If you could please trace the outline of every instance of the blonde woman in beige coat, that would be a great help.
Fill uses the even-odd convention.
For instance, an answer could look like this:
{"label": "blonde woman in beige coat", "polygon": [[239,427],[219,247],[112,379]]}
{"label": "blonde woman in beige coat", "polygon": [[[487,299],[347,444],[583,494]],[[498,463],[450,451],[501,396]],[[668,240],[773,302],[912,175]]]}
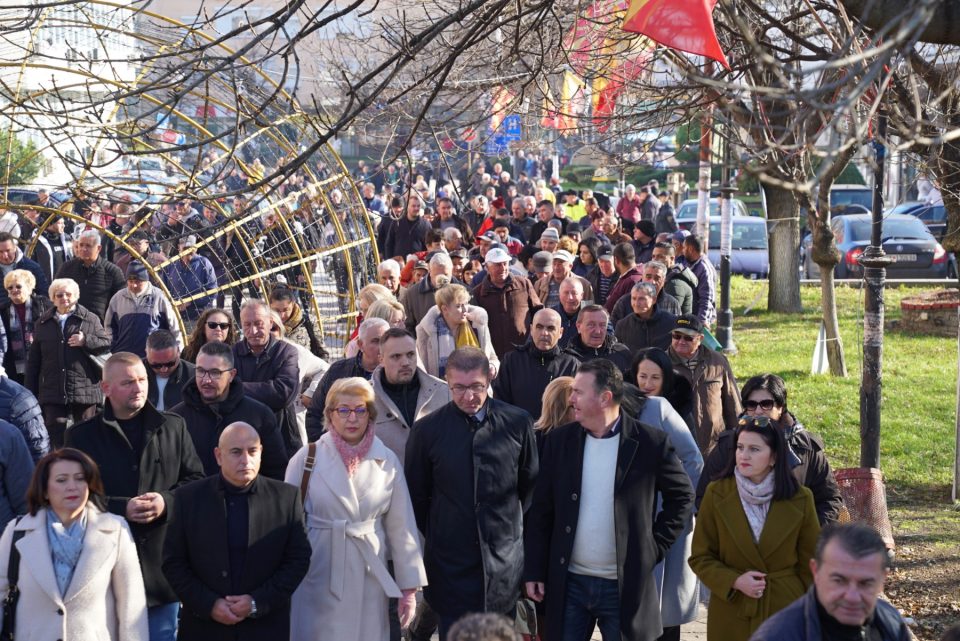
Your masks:
{"label": "blonde woman in beige coat", "polygon": [[15,534],[23,534],[16,544],[20,555],[15,635],[16,641],[48,641],[54,639],[69,641],[148,641],[147,609],[144,586],[136,550],[125,520],[100,509],[104,504],[103,487],[96,464],[86,455],[75,449],[65,448],[49,453],[37,463],[27,494],[29,514],[9,523],[0,540],[0,595],[7,595],[11,544]]}
{"label": "blonde woman in beige coat", "polygon": [[[398,611],[402,627],[408,627],[416,609],[416,591],[427,583],[414,515],[402,468],[395,454],[374,435],[376,412],[373,389],[368,381],[356,377],[337,380],[327,394],[324,419],[327,431],[315,444],[315,464],[308,476],[305,500],[306,525],[313,550],[309,571],[292,597],[290,639],[316,641],[381,641],[389,638],[388,597],[399,598]],[[297,452],[287,466],[286,481],[301,488],[310,445]],[[388,548],[393,563],[394,575],[388,573],[386,560]]]}
{"label": "blonde woman in beige coat", "polygon": [[471,296],[469,292],[464,286],[457,284],[448,284],[437,290],[435,294],[436,305],[430,308],[416,328],[417,352],[425,371],[432,376],[443,379],[446,360],[459,345],[457,341],[458,334],[463,326],[469,325],[477,341],[476,345],[489,359],[492,371],[491,378],[495,377],[499,369],[500,362],[493,348],[488,325],[488,313],[484,308],[469,304]]}

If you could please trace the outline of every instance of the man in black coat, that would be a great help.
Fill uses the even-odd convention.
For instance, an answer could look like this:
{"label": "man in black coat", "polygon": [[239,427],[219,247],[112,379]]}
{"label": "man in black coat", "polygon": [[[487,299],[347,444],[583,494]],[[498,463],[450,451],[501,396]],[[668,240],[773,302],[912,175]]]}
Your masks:
{"label": "man in black coat", "polygon": [[390,327],[387,321],[377,318],[363,320],[358,330],[357,341],[359,352],[356,357],[344,358],[333,363],[324,374],[312,398],[306,417],[306,430],[309,443],[317,440],[324,432],[324,413],[327,394],[335,381],[343,378],[360,377],[370,380],[379,363],[381,337]]}
{"label": "man in black coat", "polygon": [[542,396],[548,384],[555,378],[562,376],[574,376],[579,364],[576,358],[563,352],[559,344],[562,331],[560,315],[553,309],[542,309],[534,315],[530,329],[530,338],[524,345],[509,353],[503,358],[499,372],[493,383],[494,397],[524,410],[536,419],[542,413]]}
{"label": "man in black coat", "polygon": [[412,191],[407,197],[406,214],[390,227],[384,242],[384,257],[389,258],[400,256],[405,260],[408,255],[426,250],[426,243],[425,238],[432,228],[430,222],[422,216],[422,210],[423,204],[420,196]]}
{"label": "man in black coat", "polygon": [[173,414],[158,412],[147,400],[147,375],[140,358],[130,352],[118,352],[108,359],[103,370],[102,388],[106,400],[103,412],[89,420],[71,427],[66,434],[66,446],[82,450],[99,465],[109,511],[127,519],[137,548],[146,591],[151,639],[173,640],[177,622],[178,599],[161,571],[163,541],[174,505],[174,489],[203,477],[203,469],[182,418]]}
{"label": "man in black coat", "polygon": [[671,332],[675,325],[677,316],[661,310],[656,302],[656,287],[653,283],[641,282],[633,286],[630,296],[633,313],[616,323],[615,336],[633,352],[650,347],[657,347],[666,351],[671,345]]}
{"label": "man in black coat", "polygon": [[451,625],[466,612],[513,613],[518,598],[523,560],[523,521],[537,475],[538,459],[530,414],[487,396],[490,379],[489,360],[479,349],[468,347],[455,350],[447,361],[445,373],[453,401],[415,423],[407,442],[404,468],[418,526],[425,538],[424,559],[429,584],[425,590],[425,598],[440,620],[440,640],[444,641]]}
{"label": "man in black coat", "polygon": [[609,333],[609,316],[606,310],[602,305],[594,304],[585,307],[581,310],[576,323],[577,332],[573,337],[565,352],[575,358],[578,362],[583,363],[596,358],[603,358],[612,362],[623,374],[629,370],[632,360],[632,354],[629,348],[619,342],[616,337]]}
{"label": "man in black coat", "polygon": [[183,401],[169,410],[184,418],[193,443],[207,475],[213,475],[219,471],[214,452],[222,432],[230,424],[241,421],[251,425],[258,433],[262,446],[262,471],[264,476],[282,481],[289,459],[272,410],[262,403],[246,395],[238,378],[231,347],[221,342],[208,342],[201,347],[198,355],[195,378],[189,381],[183,390]]}
{"label": "man in black coat", "polygon": [[244,338],[233,346],[235,363],[245,394],[265,404],[275,413],[288,458],[292,457],[303,445],[296,419],[295,403],[300,389],[299,360],[296,348],[292,345],[276,339],[270,333],[271,321],[271,310],[263,300],[251,299],[244,302],[241,308],[240,319]]}
{"label": "man in black coat", "polygon": [[67,278],[73,279],[79,285],[80,291],[79,303],[97,316],[103,322],[110,301],[115,294],[126,287],[126,279],[120,269],[101,256],[101,236],[97,230],[86,230],[74,243],[75,257],[64,263],[56,275],[56,279]]}
{"label": "man in black coat", "polygon": [[164,546],[163,570],[184,606],[178,637],[179,641],[288,641],[290,634],[290,599],[310,567],[311,547],[304,528],[304,515],[298,488],[275,480],[258,476],[262,449],[257,431],[247,423],[237,422],[228,426],[220,436],[216,457],[221,473],[183,487],[177,491],[176,513]]}
{"label": "man in black coat", "polygon": [[181,347],[173,333],[167,330],[156,330],[147,338],[144,362],[148,375],[148,399],[159,411],[167,411],[181,402],[183,389],[194,377],[194,364],[180,359]]}
{"label": "man in black coat", "polygon": [[[655,640],[662,634],[659,600],[652,571],[691,520],[694,490],[666,434],[636,421],[620,409],[624,394],[623,376],[611,362],[599,359],[583,364],[575,377],[570,400],[577,421],[551,430],[544,439],[541,468],[525,533],[525,590],[531,599],[546,602],[546,639],[587,639],[598,622],[604,639]],[[658,495],[662,500],[661,511],[656,514]]]}

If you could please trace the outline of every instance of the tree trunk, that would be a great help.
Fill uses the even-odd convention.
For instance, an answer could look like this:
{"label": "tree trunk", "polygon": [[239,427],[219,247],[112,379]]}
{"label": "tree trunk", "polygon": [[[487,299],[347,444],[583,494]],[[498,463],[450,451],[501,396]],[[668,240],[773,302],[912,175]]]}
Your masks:
{"label": "tree trunk", "polygon": [[794,192],[763,184],[767,207],[770,264],[769,275],[768,308],[771,312],[796,313],[802,311],[799,280],[799,204]]}
{"label": "tree trunk", "polygon": [[822,303],[822,321],[824,325],[826,338],[826,348],[829,366],[831,375],[839,377],[847,377],[848,373],[846,368],[844,351],[840,336],[835,293],[834,272],[832,267],[824,270],[822,266],[820,272]]}

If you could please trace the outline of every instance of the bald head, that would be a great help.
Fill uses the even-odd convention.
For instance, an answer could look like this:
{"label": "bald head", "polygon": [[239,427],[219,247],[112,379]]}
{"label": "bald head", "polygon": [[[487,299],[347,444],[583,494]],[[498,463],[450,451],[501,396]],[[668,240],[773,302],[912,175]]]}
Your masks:
{"label": "bald head", "polygon": [[541,309],[535,314],[531,323],[530,337],[533,343],[536,348],[542,351],[548,351],[554,349],[559,341],[562,333],[562,323],[559,313],[551,309]]}
{"label": "bald head", "polygon": [[234,422],[227,426],[220,435],[218,446],[214,451],[214,455],[221,470],[221,474],[225,481],[238,488],[245,488],[254,482],[259,472],[262,454],[262,447],[259,434],[250,424],[243,422]]}

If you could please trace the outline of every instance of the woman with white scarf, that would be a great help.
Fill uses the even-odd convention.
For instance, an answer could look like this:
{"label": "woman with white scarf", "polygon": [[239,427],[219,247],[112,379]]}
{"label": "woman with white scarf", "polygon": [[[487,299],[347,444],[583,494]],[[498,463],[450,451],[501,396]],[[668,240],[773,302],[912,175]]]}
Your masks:
{"label": "woman with white scarf", "polygon": [[783,435],[764,415],[740,418],[735,435],[736,448],[723,473],[708,486],[697,517],[689,565],[711,591],[707,627],[708,641],[746,641],[763,621],[804,594],[812,581],[809,565],[820,529],[811,491],[797,482],[790,470],[788,451]]}

